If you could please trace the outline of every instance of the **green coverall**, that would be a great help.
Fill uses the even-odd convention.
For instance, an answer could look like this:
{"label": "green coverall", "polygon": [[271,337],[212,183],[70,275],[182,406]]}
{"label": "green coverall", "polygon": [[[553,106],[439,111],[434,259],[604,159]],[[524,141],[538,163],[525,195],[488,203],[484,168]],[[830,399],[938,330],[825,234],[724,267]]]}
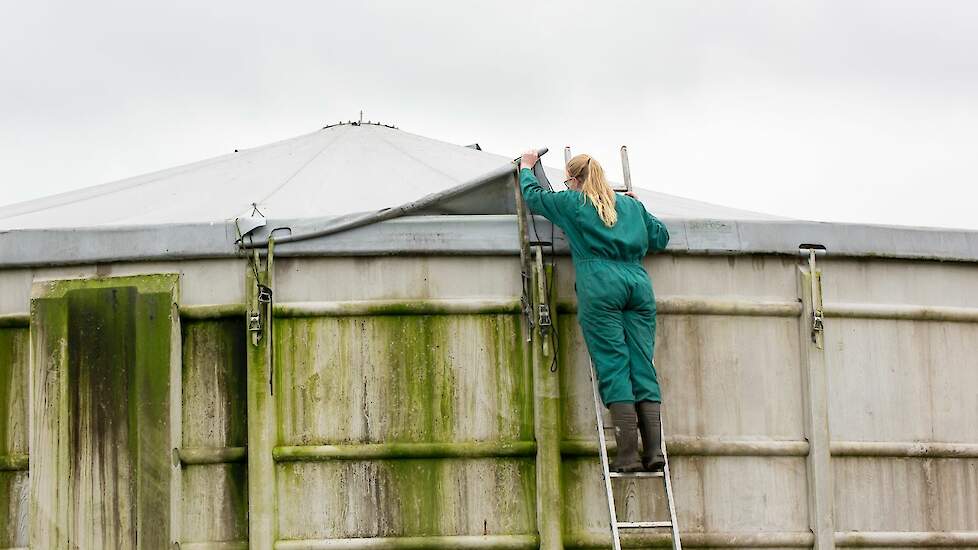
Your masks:
{"label": "green coverall", "polygon": [[576,275],[575,287],[578,300],[578,319],[599,380],[599,391],[605,406],[618,402],[662,401],[653,362],[656,316],[655,300],[650,279],[641,262],[649,250],[657,251],[665,248],[669,240],[668,230],[662,222],[647,212],[642,202],[623,195],[616,195],[617,224],[610,228],[604,224],[593,205],[582,193],[572,190],[553,192],[542,188],[530,168],[520,170],[520,185],[525,202],[532,212],[542,215],[563,230],[569,242]]}

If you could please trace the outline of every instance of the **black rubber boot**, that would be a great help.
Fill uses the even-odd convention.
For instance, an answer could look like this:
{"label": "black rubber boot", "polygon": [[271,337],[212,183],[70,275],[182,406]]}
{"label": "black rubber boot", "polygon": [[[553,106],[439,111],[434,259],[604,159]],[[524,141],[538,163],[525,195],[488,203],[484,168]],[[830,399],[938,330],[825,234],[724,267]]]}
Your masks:
{"label": "black rubber boot", "polygon": [[643,467],[647,471],[662,471],[665,464],[661,447],[661,403],[649,401],[638,401],[636,405],[639,429],[641,431],[643,447],[642,460]]}
{"label": "black rubber boot", "polygon": [[614,426],[617,445],[617,453],[611,469],[618,472],[634,472],[641,471],[643,467],[638,452],[638,439],[636,407],[631,403],[612,403],[609,408]]}

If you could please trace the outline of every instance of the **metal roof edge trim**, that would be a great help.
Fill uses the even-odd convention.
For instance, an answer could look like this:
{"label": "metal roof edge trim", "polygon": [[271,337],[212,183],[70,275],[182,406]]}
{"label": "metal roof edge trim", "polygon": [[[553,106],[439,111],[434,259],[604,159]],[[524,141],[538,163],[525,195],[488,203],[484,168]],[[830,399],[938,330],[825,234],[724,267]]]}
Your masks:
{"label": "metal roof edge trim", "polygon": [[[978,262],[978,231],[796,221],[685,219],[664,219],[672,236],[667,252],[682,254],[797,254],[799,243],[823,244],[830,256],[865,257],[971,262]],[[233,222],[144,226],[0,231],[0,268],[33,267],[131,261],[149,261],[236,257],[245,255],[235,243],[236,236]],[[389,220],[317,239],[280,244],[276,249],[277,256],[342,256],[426,254],[466,255],[506,255],[519,253],[514,215],[442,215],[438,216],[411,216]],[[268,220],[271,227],[313,228],[317,222],[307,220]],[[556,251],[567,255],[569,247],[558,229],[554,238]],[[550,236],[550,223],[539,217],[536,225],[542,239]]]}

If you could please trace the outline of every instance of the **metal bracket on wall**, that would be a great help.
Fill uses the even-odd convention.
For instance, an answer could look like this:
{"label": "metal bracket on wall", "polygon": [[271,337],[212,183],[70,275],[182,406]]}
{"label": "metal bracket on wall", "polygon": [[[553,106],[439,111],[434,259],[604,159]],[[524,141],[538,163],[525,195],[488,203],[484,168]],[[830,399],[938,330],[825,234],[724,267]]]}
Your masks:
{"label": "metal bracket on wall", "polygon": [[821,272],[817,269],[816,260],[817,254],[826,254],[826,249],[823,245],[817,244],[803,244],[799,246],[799,251],[803,254],[807,254],[808,258],[809,269],[811,285],[812,309],[811,330],[811,339],[818,349],[823,349],[823,342],[821,337],[824,331],[824,324],[823,303],[821,279]]}
{"label": "metal bracket on wall", "polygon": [[547,274],[544,267],[543,254],[543,246],[537,245],[533,247],[535,259],[534,268],[534,278],[537,285],[537,291],[539,298],[537,305],[537,323],[542,341],[544,353],[550,355],[550,349],[548,338],[552,323],[550,312],[550,307],[547,302],[550,298],[550,285],[547,279]]}
{"label": "metal bracket on wall", "polygon": [[271,317],[273,293],[272,289],[269,285],[274,246],[274,240],[270,240],[266,258],[265,265],[262,265],[258,249],[253,249],[252,256],[249,260],[250,268],[253,272],[255,285],[249,307],[247,314],[249,332],[252,336],[252,345],[257,346],[261,340]]}
{"label": "metal bracket on wall", "polygon": [[248,317],[248,330],[251,335],[252,345],[257,346],[262,338],[263,327],[262,320],[262,309],[263,305],[257,297],[261,295],[260,288],[262,285],[260,272],[261,270],[261,260],[257,249],[253,249],[252,256],[249,260],[249,268],[253,271],[256,288],[256,292],[254,301],[249,300],[250,306],[247,313]]}
{"label": "metal bracket on wall", "polygon": [[539,304],[539,320],[538,322],[542,333],[545,334],[550,329],[545,327],[550,327],[552,323],[551,322],[550,310],[549,305],[545,304]]}
{"label": "metal bracket on wall", "polygon": [[[552,246],[552,242],[530,241],[530,245],[534,253],[536,265],[535,275],[543,284],[541,288],[544,297],[543,300],[549,299],[550,284],[547,280],[547,275],[544,269],[543,251],[545,246]],[[537,312],[536,323],[542,336],[547,336],[552,325],[551,312],[550,306],[545,300],[537,304]]]}

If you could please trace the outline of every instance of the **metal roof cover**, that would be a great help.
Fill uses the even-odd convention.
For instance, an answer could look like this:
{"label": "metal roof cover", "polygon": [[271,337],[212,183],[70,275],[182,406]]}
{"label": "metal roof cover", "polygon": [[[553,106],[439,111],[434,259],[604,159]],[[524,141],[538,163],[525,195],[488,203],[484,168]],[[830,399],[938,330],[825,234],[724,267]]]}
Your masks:
{"label": "metal roof cover", "polygon": [[[385,126],[344,124],[332,126],[302,136],[174,168],[0,208],[0,229],[39,229],[116,225],[143,226],[161,224],[222,222],[249,213],[254,202],[265,216],[286,219],[321,218],[376,210],[396,206],[466,182],[508,162],[510,158],[420,136]],[[773,219],[777,218],[642,190],[639,194],[655,206],[655,213],[670,217],[698,217],[732,219]],[[473,201],[464,207],[471,214],[512,212],[508,204],[487,204],[483,201]],[[563,181],[562,171],[547,169],[554,181]]]}
{"label": "metal roof cover", "polygon": [[[261,239],[276,227],[288,227],[293,234],[312,231],[364,213],[376,212],[445,192],[510,163],[510,158],[427,138],[382,125],[348,124],[327,127],[303,136],[175,168],[0,208],[0,267],[122,260],[227,256],[236,254],[234,218],[251,213],[253,202],[270,221],[255,233]],[[637,188],[637,194],[650,210],[667,221],[674,238],[669,248],[710,252],[756,252],[791,253],[802,242],[817,242],[848,254],[978,261],[978,232],[803,222],[720,206]],[[501,178],[432,205],[408,219],[392,220],[307,242],[283,245],[278,254],[350,254],[440,252],[506,253],[517,250],[512,218],[514,205],[511,181]],[[551,181],[563,181],[563,170],[545,168]]]}

